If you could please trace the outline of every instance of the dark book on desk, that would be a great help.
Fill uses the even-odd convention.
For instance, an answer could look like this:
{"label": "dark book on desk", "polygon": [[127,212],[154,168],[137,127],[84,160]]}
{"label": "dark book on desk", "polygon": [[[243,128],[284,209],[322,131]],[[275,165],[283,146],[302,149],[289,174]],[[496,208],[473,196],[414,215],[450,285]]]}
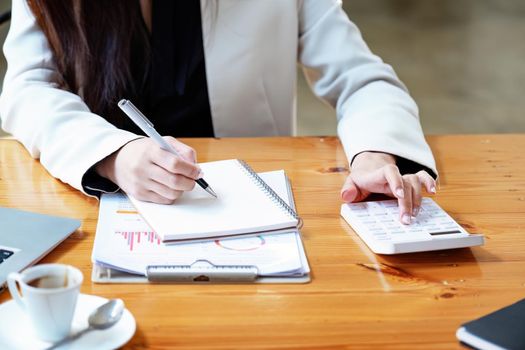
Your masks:
{"label": "dark book on desk", "polygon": [[456,334],[459,340],[468,345],[477,349],[525,349],[525,299],[482,317],[464,324],[458,330]]}

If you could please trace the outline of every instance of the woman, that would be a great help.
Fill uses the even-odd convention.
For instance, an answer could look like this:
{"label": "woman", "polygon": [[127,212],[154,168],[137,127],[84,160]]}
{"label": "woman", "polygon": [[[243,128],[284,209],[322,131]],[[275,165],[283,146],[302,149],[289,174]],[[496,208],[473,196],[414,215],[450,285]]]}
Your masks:
{"label": "woman", "polygon": [[[260,136],[293,134],[295,125],[295,64],[302,64],[316,94],[337,109],[338,133],[353,168],[341,191],[344,201],[364,200],[371,192],[385,193],[399,199],[401,221],[408,224],[420,208],[422,183],[428,192],[435,192],[435,164],[419,124],[417,107],[391,68],[370,52],[354,24],[350,22],[337,0],[274,0],[270,1],[240,0],[163,1],[97,0],[13,0],[12,23],[4,48],[8,64],[0,105],[3,127],[23,143],[33,157],[38,158],[51,174],[87,194],[98,195],[102,191],[122,190],[140,199],[161,203],[170,203],[193,186],[199,172],[193,150],[171,136]],[[151,118],[157,128],[184,156],[186,160],[178,159],[144,137],[116,107],[117,100],[128,97]]]}

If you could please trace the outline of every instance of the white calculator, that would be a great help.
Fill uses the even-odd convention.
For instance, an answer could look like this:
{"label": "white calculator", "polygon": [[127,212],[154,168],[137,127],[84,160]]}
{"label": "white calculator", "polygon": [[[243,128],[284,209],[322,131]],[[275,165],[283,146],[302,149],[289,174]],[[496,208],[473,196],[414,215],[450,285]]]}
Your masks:
{"label": "white calculator", "polygon": [[423,198],[420,212],[416,218],[412,218],[411,225],[403,225],[399,220],[399,212],[397,200],[389,200],[342,204],[341,215],[373,252],[380,254],[394,254],[427,251],[478,246],[484,244],[484,237],[480,234],[470,234],[463,228],[430,198]]}

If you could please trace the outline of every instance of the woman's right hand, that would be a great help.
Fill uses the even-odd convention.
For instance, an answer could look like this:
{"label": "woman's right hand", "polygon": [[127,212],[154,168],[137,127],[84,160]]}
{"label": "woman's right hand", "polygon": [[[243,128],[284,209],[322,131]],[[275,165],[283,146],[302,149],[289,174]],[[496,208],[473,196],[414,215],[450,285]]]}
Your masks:
{"label": "woman's right hand", "polygon": [[186,191],[192,190],[195,185],[195,180],[200,177],[201,170],[196,164],[196,154],[195,150],[171,137],[167,136],[163,138],[176,149],[181,157],[175,155],[162,149],[151,138],[141,138],[130,142],[98,163],[95,169],[98,174],[110,180],[119,186],[123,191],[139,200],[165,204],[171,204]]}

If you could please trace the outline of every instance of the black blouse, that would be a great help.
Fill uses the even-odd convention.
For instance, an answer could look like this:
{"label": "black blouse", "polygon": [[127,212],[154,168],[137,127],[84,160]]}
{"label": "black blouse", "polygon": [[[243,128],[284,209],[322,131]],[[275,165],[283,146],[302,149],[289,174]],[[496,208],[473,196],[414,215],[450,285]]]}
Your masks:
{"label": "black blouse", "polygon": [[[157,131],[163,136],[184,137],[214,137],[207,86],[200,9],[200,2],[196,0],[186,1],[152,0],[152,30],[148,46],[138,38],[132,40],[131,70],[135,81],[135,96],[128,97],[153,123]],[[144,133],[119,111],[121,117],[117,126],[138,134]],[[150,46],[149,59],[144,60],[144,48]]]}

